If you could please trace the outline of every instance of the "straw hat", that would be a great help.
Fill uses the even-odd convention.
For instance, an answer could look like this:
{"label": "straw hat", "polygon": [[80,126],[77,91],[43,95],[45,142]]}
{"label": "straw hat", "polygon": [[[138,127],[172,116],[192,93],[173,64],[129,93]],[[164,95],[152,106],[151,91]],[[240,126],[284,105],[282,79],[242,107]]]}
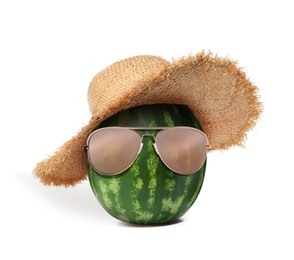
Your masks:
{"label": "straw hat", "polygon": [[136,56],[114,63],[96,75],[90,84],[88,91],[88,101],[92,117],[88,124],[81,129],[79,133],[68,141],[51,156],[37,164],[34,173],[45,185],[73,185],[87,177],[86,156],[84,149],[87,137],[103,120],[120,111],[128,108],[145,104],[183,104],[189,107],[196,116],[208,138],[211,145],[210,150],[223,150],[235,145],[242,145],[246,137],[246,132],[254,126],[262,110],[261,105],[258,100],[257,89],[249,80],[233,60],[216,57],[209,53],[202,52],[197,55],[175,60],[171,63],[159,57],[153,56]]}

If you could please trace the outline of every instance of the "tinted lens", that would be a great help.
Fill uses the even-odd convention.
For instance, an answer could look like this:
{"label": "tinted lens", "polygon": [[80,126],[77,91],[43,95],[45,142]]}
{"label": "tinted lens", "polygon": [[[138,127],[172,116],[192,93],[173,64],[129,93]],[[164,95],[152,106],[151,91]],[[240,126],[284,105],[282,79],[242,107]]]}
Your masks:
{"label": "tinted lens", "polygon": [[164,130],[158,133],[156,137],[156,143],[157,149],[162,160],[168,168],[177,173],[185,175],[193,174],[199,170],[205,162],[206,156],[207,140],[205,135],[200,131],[196,129],[187,127],[175,127],[168,129]]}
{"label": "tinted lens", "polygon": [[107,175],[112,175],[117,174],[127,169],[132,164],[136,157],[140,149],[141,139],[139,135],[135,132],[128,129],[121,128],[117,127],[110,127],[104,129],[102,128],[90,135],[88,142],[88,157],[91,164],[96,171],[102,174]]}

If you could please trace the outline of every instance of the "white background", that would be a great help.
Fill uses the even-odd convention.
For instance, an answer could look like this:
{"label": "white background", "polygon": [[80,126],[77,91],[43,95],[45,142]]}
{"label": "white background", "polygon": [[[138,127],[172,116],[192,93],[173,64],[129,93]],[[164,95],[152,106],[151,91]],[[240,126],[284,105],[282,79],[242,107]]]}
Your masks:
{"label": "white background", "polygon": [[[109,1],[30,1],[0,1],[0,78],[1,148],[0,217],[1,259],[102,259],[198,259],[294,259],[294,221],[293,118],[294,105],[293,98],[293,45],[293,1],[171,1]],[[90,115],[87,104],[87,90],[89,83],[95,74],[115,61],[131,56],[142,54],[158,55],[168,60],[195,53],[204,49],[237,60],[260,90],[261,101],[264,105],[264,113],[254,130],[249,133],[246,148],[234,148],[225,152],[216,152],[209,154],[207,171],[203,188],[196,202],[180,223],[164,226],[146,227],[129,225],[112,218],[104,211],[96,200],[87,181],[72,188],[46,187],[32,177],[32,171],[36,163],[54,151],[88,122]]]}

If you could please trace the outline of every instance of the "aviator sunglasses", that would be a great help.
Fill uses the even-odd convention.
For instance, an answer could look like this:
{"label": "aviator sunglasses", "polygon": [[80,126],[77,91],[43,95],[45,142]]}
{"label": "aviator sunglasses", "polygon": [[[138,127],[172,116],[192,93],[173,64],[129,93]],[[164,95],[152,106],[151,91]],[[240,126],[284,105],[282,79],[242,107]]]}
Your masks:
{"label": "aviator sunglasses", "polygon": [[[196,173],[203,165],[206,159],[207,149],[209,145],[207,136],[201,131],[195,128],[182,126],[174,127],[106,127],[95,130],[89,135],[85,148],[87,152],[89,162],[96,172],[108,176],[115,175],[123,172],[129,168],[134,162],[139,154],[143,146],[143,138],[147,136],[154,138],[154,149],[164,164],[173,172],[183,175],[188,175]],[[156,134],[145,132],[150,131],[159,130]]]}

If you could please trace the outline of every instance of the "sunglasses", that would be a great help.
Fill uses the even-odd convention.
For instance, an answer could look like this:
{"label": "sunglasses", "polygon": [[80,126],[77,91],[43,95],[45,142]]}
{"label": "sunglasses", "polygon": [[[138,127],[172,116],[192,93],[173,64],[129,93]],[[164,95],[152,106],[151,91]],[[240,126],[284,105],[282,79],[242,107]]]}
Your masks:
{"label": "sunglasses", "polygon": [[[207,153],[207,149],[209,145],[207,136],[201,131],[196,128],[181,126],[175,127],[108,127],[97,129],[90,134],[85,145],[89,162],[96,172],[106,176],[112,176],[123,172],[129,168],[134,162],[140,153],[143,146],[143,138],[147,136],[154,138],[154,147],[156,152],[164,164],[173,172],[183,175],[188,175],[196,173],[202,167],[205,162]],[[159,131],[155,134],[152,134],[155,130]]]}

